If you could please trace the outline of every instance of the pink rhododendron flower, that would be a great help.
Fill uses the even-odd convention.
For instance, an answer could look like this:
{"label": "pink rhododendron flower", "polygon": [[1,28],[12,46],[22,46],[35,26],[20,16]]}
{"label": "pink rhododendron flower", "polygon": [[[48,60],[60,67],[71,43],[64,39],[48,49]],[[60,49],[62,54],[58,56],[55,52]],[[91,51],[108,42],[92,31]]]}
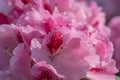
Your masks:
{"label": "pink rhododendron flower", "polygon": [[[119,67],[119,26],[118,28],[119,22],[119,18],[112,20],[108,28],[106,24],[105,25],[106,20],[104,11],[103,13],[102,7],[98,6],[95,1],[79,0],[1,0],[0,7],[0,80],[80,80],[86,78],[90,80],[104,80],[108,79],[111,80],[115,80],[115,75],[118,71]],[[117,68],[116,67],[116,61],[117,63]],[[111,27],[111,32],[109,31]],[[110,36],[111,42],[109,39]],[[113,43],[112,45],[111,40]]]}
{"label": "pink rhododendron flower", "polygon": [[[88,64],[84,59],[85,55],[87,55],[91,53],[95,49],[90,48],[90,50],[87,48],[90,47],[84,44],[84,47],[81,43],[80,45],[80,39],[81,38],[77,37],[81,35],[73,30],[70,30],[65,28],[61,29],[61,27],[59,31],[59,28],[57,32],[57,30],[49,33],[42,42],[38,39],[33,39],[31,42],[31,46],[32,58],[36,60],[37,61],[46,61],[50,64],[55,67],[55,68],[58,72],[60,74],[64,76],[65,76],[65,80],[74,80],[72,79],[76,80],[80,79],[85,75],[86,71],[88,68]],[[76,69],[76,71],[73,70]],[[70,73],[72,74],[69,74]]]}

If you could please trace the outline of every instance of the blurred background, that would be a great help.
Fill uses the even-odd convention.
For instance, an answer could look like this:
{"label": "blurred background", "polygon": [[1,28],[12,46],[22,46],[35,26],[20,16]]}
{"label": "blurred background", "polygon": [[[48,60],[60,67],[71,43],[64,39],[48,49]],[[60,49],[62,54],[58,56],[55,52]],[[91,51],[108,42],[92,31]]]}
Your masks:
{"label": "blurred background", "polygon": [[[106,13],[107,22],[109,22],[112,17],[116,16],[120,16],[120,0],[96,0],[96,1],[98,4],[99,5],[103,7],[103,9]],[[89,1],[91,0],[87,0]]]}

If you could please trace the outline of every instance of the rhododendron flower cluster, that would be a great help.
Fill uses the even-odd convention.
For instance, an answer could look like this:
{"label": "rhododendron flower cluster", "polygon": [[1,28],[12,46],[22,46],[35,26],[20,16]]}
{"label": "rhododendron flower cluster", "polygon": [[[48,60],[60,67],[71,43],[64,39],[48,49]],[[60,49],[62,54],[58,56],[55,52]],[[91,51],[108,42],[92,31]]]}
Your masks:
{"label": "rhododendron flower cluster", "polygon": [[120,18],[118,17],[110,22],[109,26],[105,24],[106,18],[105,19],[106,14],[103,12],[102,7],[98,6],[96,2],[94,1],[87,2],[87,0],[0,0],[0,58],[0,80],[87,80],[115,80],[115,74],[119,73],[120,68],[119,45],[120,41],[119,28]]}

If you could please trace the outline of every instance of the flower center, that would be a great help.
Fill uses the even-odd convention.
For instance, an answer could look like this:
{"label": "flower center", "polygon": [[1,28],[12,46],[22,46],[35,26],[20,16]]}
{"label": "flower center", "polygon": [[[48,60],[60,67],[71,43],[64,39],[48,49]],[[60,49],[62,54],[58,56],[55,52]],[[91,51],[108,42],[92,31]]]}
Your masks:
{"label": "flower center", "polygon": [[51,53],[52,54],[56,52],[63,42],[63,36],[61,32],[54,32],[52,36],[51,35],[50,40],[47,45],[48,48]]}

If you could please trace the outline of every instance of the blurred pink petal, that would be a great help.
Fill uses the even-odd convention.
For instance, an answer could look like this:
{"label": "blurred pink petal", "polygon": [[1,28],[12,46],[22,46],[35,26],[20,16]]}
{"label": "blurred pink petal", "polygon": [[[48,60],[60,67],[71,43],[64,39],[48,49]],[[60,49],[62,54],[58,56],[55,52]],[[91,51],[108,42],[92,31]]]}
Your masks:
{"label": "blurred pink petal", "polygon": [[15,47],[16,47],[19,42],[17,35],[18,37],[18,31],[14,29],[11,25],[0,25],[0,70],[9,66],[9,61],[11,57],[13,54],[12,52]]}
{"label": "blurred pink petal", "polygon": [[120,70],[120,56],[119,58],[120,54],[120,48],[119,50],[120,46],[119,47],[120,39],[120,27],[119,29],[120,23],[120,16],[116,16],[118,17],[113,18],[109,24],[109,25],[111,29],[111,37],[110,38],[114,45],[114,53],[113,57],[116,61],[117,65],[116,63],[118,69]]}
{"label": "blurred pink petal", "polygon": [[3,80],[8,80],[6,79],[13,80],[30,80],[31,79],[30,68],[31,64],[30,66],[30,56],[26,50],[25,49],[25,45],[23,44],[19,44],[14,50],[14,55],[10,60],[10,67],[4,71],[0,71],[1,75],[0,73],[0,79]]}

